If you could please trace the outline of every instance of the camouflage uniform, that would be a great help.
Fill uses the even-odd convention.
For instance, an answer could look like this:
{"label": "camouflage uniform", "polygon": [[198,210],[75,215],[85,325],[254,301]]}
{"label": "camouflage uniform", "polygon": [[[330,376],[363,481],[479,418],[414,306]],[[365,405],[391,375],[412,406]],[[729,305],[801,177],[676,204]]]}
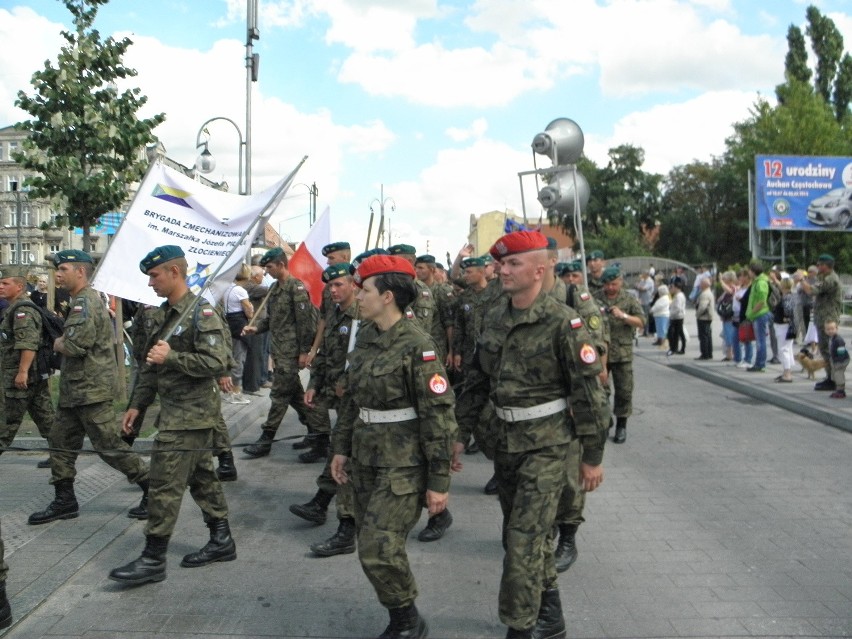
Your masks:
{"label": "camouflage uniform", "polygon": [[553,287],[546,293],[562,304],[566,303],[567,293],[567,287],[564,281],[559,278],[556,278]]}
{"label": "camouflage uniform", "polygon": [[[454,399],[442,363],[427,352],[435,350],[431,337],[414,323],[400,320],[382,334],[374,324],[365,325],[359,330],[355,348],[349,357],[350,366],[347,373],[348,392],[344,397],[337,426],[333,434],[334,453],[351,457],[359,559],[383,606],[390,610],[413,604],[418,593],[405,549],[406,537],[420,517],[427,489],[441,493],[447,492],[450,484],[450,465],[456,426],[453,414]],[[413,409],[418,417],[396,422],[371,421],[364,413],[366,408],[376,411]]]}
{"label": "camouflage uniform", "polygon": [[15,388],[14,380],[19,370],[21,351],[37,351],[41,342],[42,320],[40,313],[25,297],[15,301],[8,307],[0,325],[0,368],[3,386],[0,392],[4,397],[5,405],[5,418],[0,426],[0,455],[6,447],[11,445],[20,426],[25,412],[29,413],[36,425],[41,436],[50,441],[50,434],[55,422],[55,410],[51,400],[48,377],[41,379],[37,372],[37,358],[34,357],[29,369],[26,389]]}
{"label": "camouflage uniform", "polygon": [[632,414],[632,398],[634,386],[633,367],[633,347],[636,329],[631,325],[616,319],[611,314],[611,309],[616,306],[628,315],[641,318],[644,325],[646,319],[642,307],[637,299],[622,288],[614,299],[608,299],[603,290],[595,296],[601,306],[610,336],[607,365],[612,378],[614,393],[614,403],[613,414],[618,418],[626,418]]}
{"label": "camouflage uniform", "polygon": [[114,331],[111,319],[99,294],[87,285],[72,299],[68,316],[65,322],[63,337],[65,351],[61,369],[59,391],[59,406],[50,438],[51,445],[61,450],[50,453],[52,476],[51,483],[74,479],[76,475],[75,462],[86,434],[89,438],[93,447],[107,464],[123,473],[131,483],[138,483],[148,478],[148,468],[142,460],[121,438],[113,406],[115,394],[114,386],[118,373],[115,353],[113,349]]}
{"label": "camouflage uniform", "polygon": [[419,280],[415,279],[415,284],[418,292],[417,296],[408,309],[410,311],[409,318],[414,318],[422,329],[429,335],[433,335],[433,325],[440,322],[437,317],[435,300],[429,287]]}
{"label": "camouflage uniform", "polygon": [[[340,402],[338,391],[343,389],[346,360],[351,332],[358,317],[358,303],[354,302],[345,310],[341,310],[339,305],[333,304],[326,318],[326,325],[320,349],[312,365],[308,390],[316,390],[314,411],[322,411],[327,415],[329,410],[339,408]],[[319,490],[337,496],[337,519],[354,518],[352,487],[350,483],[339,485],[332,478],[330,468],[331,456],[316,482]]]}
{"label": "camouflage uniform", "polygon": [[[145,529],[146,536],[170,537],[174,528],[186,486],[204,514],[205,521],[227,519],[228,509],[221,485],[215,474],[212,461],[213,430],[221,416],[221,403],[215,380],[227,369],[228,356],[227,341],[228,330],[220,316],[210,304],[188,291],[174,306],[164,302],[153,316],[147,343],[147,351],[169,331],[173,331],[168,340],[171,350],[163,364],[143,366],[130,403],[130,408],[141,410],[148,407],[159,395],[160,409],[156,425],[158,431],[154,444],[151,465],[148,511],[149,517]],[[181,315],[194,305],[193,310],[177,325]]]}
{"label": "camouflage uniform", "polygon": [[[542,292],[527,310],[513,310],[509,298],[501,299],[486,315],[478,346],[478,363],[490,380],[490,396],[495,406],[496,452],[494,464],[503,519],[503,542],[505,553],[499,598],[499,614],[501,621],[512,628],[521,629],[532,627],[538,618],[542,593],[555,586],[557,575],[549,535],[554,522],[560,495],[566,480],[566,465],[569,446],[574,439],[581,438],[584,462],[596,465],[602,463],[605,425],[601,410],[603,393],[597,377],[602,367],[590,335],[577,313]],[[503,409],[536,407],[568,398],[571,416],[566,409],[541,416],[516,418]]]}
{"label": "camouflage uniform", "polygon": [[593,296],[597,296],[601,292],[603,291],[603,284],[602,277],[595,277],[590,274],[592,273],[587,273],[588,288],[590,292]]}
{"label": "camouflage uniform", "polygon": [[256,323],[258,333],[269,331],[271,335],[271,351],[274,364],[273,386],[270,392],[271,405],[267,419],[262,428],[264,432],[274,435],[285,416],[288,406],[293,406],[303,424],[307,426],[309,435],[327,435],[331,429],[328,414],[323,418],[307,410],[303,402],[304,392],[299,377],[298,359],[300,354],[309,352],[316,333],[317,313],[302,282],[291,276],[282,283],[277,281],[272,285],[267,304],[267,316]]}
{"label": "camouflage uniform", "polygon": [[[818,345],[822,357],[825,362],[831,362],[829,345],[830,339],[825,332],[824,325],[826,321],[832,321],[839,322],[842,310],[843,288],[836,271],[832,270],[824,275],[820,274],[811,289],[814,296],[813,317],[817,327]],[[831,379],[830,368],[827,368],[827,377]]]}
{"label": "camouflage uniform", "polygon": [[453,326],[454,318],[455,297],[452,287],[447,284],[436,283],[431,288],[432,297],[435,304],[436,309],[430,333],[436,344],[438,357],[444,362],[448,353],[449,341],[448,343],[447,329]]}

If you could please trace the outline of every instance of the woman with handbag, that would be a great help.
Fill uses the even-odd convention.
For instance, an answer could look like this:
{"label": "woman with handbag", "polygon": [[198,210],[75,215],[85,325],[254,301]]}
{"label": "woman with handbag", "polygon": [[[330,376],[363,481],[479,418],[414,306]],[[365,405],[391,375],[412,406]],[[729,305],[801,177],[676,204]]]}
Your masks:
{"label": "woman with handbag", "polygon": [[773,310],[773,324],[779,349],[779,356],[783,369],[782,375],[775,378],[774,382],[785,383],[791,383],[793,379],[792,373],[793,361],[793,343],[795,336],[794,309],[795,303],[794,294],[792,293],[793,283],[790,277],[781,279],[780,286],[782,297]]}
{"label": "woman with handbag", "polygon": [[751,272],[747,269],[742,269],[738,274],[738,285],[734,293],[734,300],[733,305],[734,315],[733,322],[736,329],[734,333],[735,340],[734,345],[734,358],[737,368],[747,369],[752,365],[754,332],[752,328],[750,339],[742,339],[748,336],[750,325],[745,318],[745,311],[747,307],[751,281]]}

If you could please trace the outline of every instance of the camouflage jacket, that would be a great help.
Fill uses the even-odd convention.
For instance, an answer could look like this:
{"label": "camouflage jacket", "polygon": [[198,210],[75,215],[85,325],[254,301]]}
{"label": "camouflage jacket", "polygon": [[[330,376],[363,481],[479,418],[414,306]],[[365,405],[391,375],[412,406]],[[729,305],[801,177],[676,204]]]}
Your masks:
{"label": "camouflage jacket", "polygon": [[326,317],[326,324],[319,350],[311,366],[311,373],[308,388],[330,396],[335,396],[335,390],[338,384],[342,382],[353,324],[359,315],[358,301],[354,301],[347,309],[343,310],[335,303]]}
{"label": "camouflage jacket", "polygon": [[[28,393],[27,389],[20,390],[15,387],[14,380],[18,372],[20,361],[21,351],[37,351],[41,342],[42,318],[38,311],[25,296],[13,302],[6,310],[0,325],[0,369],[2,376],[2,390],[7,396],[15,398],[26,398]],[[34,357],[28,371],[28,385],[39,381],[36,368],[36,358]]]}
{"label": "camouflage jacket", "polygon": [[[450,482],[450,461],[457,428],[454,415],[454,395],[449,385],[444,367],[435,355],[431,337],[415,323],[402,319],[384,333],[372,322],[358,331],[355,348],[349,356],[350,365],[346,373],[348,391],[342,401],[338,422],[332,434],[334,453],[349,456],[359,464],[381,467],[425,467],[427,474],[427,489],[447,493]],[[415,408],[417,419],[391,423],[364,423],[358,415],[361,408],[384,410]]]}
{"label": "camouflage jacket", "polygon": [[452,287],[447,284],[442,284],[436,283],[431,288],[432,297],[436,308],[436,312],[432,326],[431,334],[441,352],[445,354],[451,345],[448,340],[447,329],[454,326],[454,312],[456,299]]}
{"label": "camouflage jacket", "polygon": [[840,280],[836,272],[832,271],[824,275],[820,275],[812,286],[814,297],[813,313],[818,326],[822,331],[822,325],[828,320],[838,321],[842,310],[843,288]]}
{"label": "camouflage jacket", "polygon": [[509,297],[502,299],[486,313],[482,332],[477,345],[477,361],[490,383],[490,396],[495,406],[528,408],[562,398],[568,399],[571,415],[566,412],[511,423],[496,417],[496,448],[509,453],[518,453],[570,442],[576,433],[583,443],[583,461],[590,464],[601,464],[608,418],[605,409],[604,391],[598,379],[602,366],[591,336],[577,312],[542,292],[529,308],[519,311],[512,308]]}
{"label": "camouflage jacket", "polygon": [[590,292],[593,296],[597,296],[599,292],[603,291],[603,283],[601,278],[592,276],[591,273],[587,273],[587,286]]}
{"label": "camouflage jacket", "polygon": [[609,299],[602,290],[596,295],[596,299],[600,305],[608,328],[609,336],[608,363],[620,363],[632,361],[633,357],[633,348],[636,329],[631,325],[614,318],[611,313],[611,308],[616,307],[629,315],[641,318],[643,323],[647,321],[642,307],[638,300],[622,288],[614,299]]}
{"label": "camouflage jacket", "polygon": [[453,345],[453,354],[462,356],[462,366],[464,370],[470,369],[474,362],[476,343],[481,333],[483,319],[486,312],[493,300],[487,286],[482,289],[467,288],[458,296],[454,322]]}
{"label": "camouflage jacket", "polygon": [[111,318],[100,295],[87,285],[71,299],[63,333],[65,352],[61,369],[59,392],[59,407],[70,407],[112,401],[115,396],[114,387],[118,371],[114,349],[114,330]]}
{"label": "camouflage jacket", "polygon": [[604,318],[599,305],[584,285],[567,285],[567,305],[575,310],[583,319],[601,355],[607,354],[609,339],[608,325]]}
{"label": "camouflage jacket", "polygon": [[562,303],[566,303],[567,295],[567,287],[564,281],[559,278],[555,279],[554,286],[546,293],[558,301]]}
{"label": "camouflage jacket", "polygon": [[436,305],[430,289],[422,281],[415,279],[414,281],[418,292],[417,296],[407,310],[411,312],[406,315],[416,320],[420,327],[430,335],[432,335],[433,325],[438,322],[436,311]]}
{"label": "camouflage jacket", "polygon": [[276,366],[291,364],[300,354],[309,352],[316,333],[317,311],[311,302],[303,283],[291,275],[283,284],[277,280],[272,286],[267,305],[268,315],[256,324],[259,333],[266,331],[271,332],[271,353]]}
{"label": "camouflage jacket", "polygon": [[[189,291],[172,307],[166,301],[153,312],[146,313],[147,351],[172,329],[172,336],[167,339],[171,349],[162,365],[140,365],[138,380],[129,403],[129,408],[146,409],[159,394],[160,410],[156,426],[160,431],[209,429],[214,427],[221,414],[220,399],[215,382],[227,368],[230,354],[229,331],[221,316],[212,305]],[[181,315],[191,308],[187,315],[181,321]]]}

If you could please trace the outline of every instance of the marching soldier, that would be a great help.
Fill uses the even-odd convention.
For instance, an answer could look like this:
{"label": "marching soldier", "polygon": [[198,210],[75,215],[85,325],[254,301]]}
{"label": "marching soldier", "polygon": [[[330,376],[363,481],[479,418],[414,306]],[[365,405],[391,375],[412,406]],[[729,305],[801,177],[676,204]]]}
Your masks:
{"label": "marching soldier", "polygon": [[[825,362],[831,362],[829,344],[831,339],[827,335],[824,327],[826,321],[838,322],[842,311],[843,289],[840,279],[834,270],[834,257],[828,254],[823,254],[818,257],[817,264],[818,273],[816,282],[812,284],[806,279],[802,279],[802,287],[806,294],[814,294],[813,318],[817,328],[819,350]],[[814,389],[818,391],[836,390],[836,384],[832,377],[831,367],[826,365],[826,375],[825,379],[815,384]]]}
{"label": "marching soldier", "polygon": [[211,449],[214,444],[214,430],[221,417],[221,399],[215,385],[228,366],[228,330],[219,313],[206,300],[197,298],[186,285],[187,263],[181,247],[169,245],[155,248],[140,263],[141,270],[158,296],[166,300],[159,308],[148,336],[146,359],[123,420],[123,430],[129,435],[140,409],[147,408],[158,395],[161,406],[156,425],[158,430],[152,453],[149,499],[149,517],[145,529],[146,544],[140,558],[110,572],[109,578],[129,585],[161,581],[166,578],[166,555],[168,544],[176,523],[183,495],[187,488],[201,510],[210,534],[209,542],[197,552],[186,555],[180,565],[186,567],[200,567],[214,562],[235,560],[237,554],[228,523],[228,509],[222,487],[214,471]]}
{"label": "marching soldier", "polygon": [[606,263],[604,259],[604,253],[599,250],[594,250],[589,253],[586,258],[588,285],[589,290],[595,297],[603,288],[602,276]]}
{"label": "marching soldier", "polygon": [[455,297],[452,287],[448,284],[438,282],[436,276],[437,268],[434,256],[428,255],[422,255],[417,257],[414,264],[418,280],[425,284],[430,290],[436,306],[436,313],[432,326],[431,333],[438,349],[439,356],[448,368],[452,365],[453,319]]}

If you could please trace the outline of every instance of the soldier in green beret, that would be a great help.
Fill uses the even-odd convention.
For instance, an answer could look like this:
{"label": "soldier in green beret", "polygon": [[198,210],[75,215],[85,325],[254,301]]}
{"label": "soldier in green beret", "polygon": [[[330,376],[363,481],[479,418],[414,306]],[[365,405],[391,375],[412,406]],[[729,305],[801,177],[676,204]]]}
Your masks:
{"label": "soldier in green beret", "polygon": [[[310,368],[319,348],[324,334],[326,317],[334,305],[331,299],[329,288],[325,285],[323,292],[319,313],[316,332],[308,356],[306,363],[306,367]],[[351,260],[351,248],[349,242],[335,242],[327,245],[322,248],[322,254],[326,258],[328,266],[333,266],[338,264],[342,264],[349,268]]]}
{"label": "soldier in green beret", "polygon": [[229,367],[229,332],[220,314],[205,300],[196,296],[186,284],[188,266],[181,247],[170,245],[155,248],[140,263],[140,270],[148,276],[149,286],[166,301],[158,308],[147,336],[146,365],[142,366],[123,421],[123,432],[130,434],[139,411],[148,408],[158,396],[160,405],[151,463],[149,517],[145,527],[146,544],[140,558],[110,572],[109,578],[125,584],[140,584],[166,579],[166,552],[187,487],[201,510],[210,534],[209,542],[197,552],[186,555],[180,564],[186,568],[236,559],[236,548],[230,533],[227,505],[221,485],[214,471],[211,449],[214,445],[213,431],[221,417],[221,401],[216,382]]}
{"label": "soldier in green beret", "polygon": [[312,303],[304,284],[289,273],[287,256],[279,247],[265,252],[260,263],[275,280],[268,294],[267,316],[254,325],[244,329],[244,334],[254,334],[269,331],[271,335],[271,349],[274,366],[273,386],[270,392],[271,407],[259,439],[244,451],[250,458],[257,458],[268,455],[277,430],[283,420],[289,406],[293,406],[301,422],[308,428],[308,436],[305,442],[298,442],[294,447],[315,449],[321,459],[327,452],[331,425],[328,417],[309,412],[303,402],[304,393],[299,376],[299,370],[306,367],[317,324],[317,310]]}
{"label": "soldier in green beret", "polygon": [[603,286],[602,275],[606,264],[603,251],[598,250],[590,252],[586,257],[588,289],[593,295],[597,296],[598,292],[602,290]]}
{"label": "soldier in green beret", "polygon": [[611,265],[603,271],[601,278],[603,289],[596,294],[596,298],[601,305],[608,328],[610,338],[609,343],[607,366],[613,383],[614,395],[614,404],[613,413],[616,418],[616,430],[613,443],[625,443],[627,419],[632,413],[632,399],[634,387],[633,364],[633,348],[636,329],[644,329],[645,316],[639,301],[623,289],[623,280],[619,268]]}
{"label": "soldier in green beret", "polygon": [[[55,421],[55,412],[50,395],[49,377],[39,375],[36,355],[42,340],[42,317],[39,311],[27,296],[26,285],[27,268],[23,266],[0,266],[0,297],[9,303],[0,323],[0,370],[2,374],[2,387],[0,391],[0,398],[5,404],[4,417],[0,417],[0,454],[11,444],[20,427],[24,414],[28,412],[35,423],[41,436],[48,440]],[[46,464],[42,461],[39,467],[49,467],[49,458]]]}
{"label": "soldier in green beret", "polygon": [[[830,362],[830,339],[825,330],[825,322],[829,321],[838,322],[842,312],[843,288],[840,280],[834,269],[835,261],[833,256],[829,254],[821,254],[817,261],[817,280],[812,285],[806,278],[801,281],[802,289],[808,294],[814,296],[813,315],[813,320],[816,324],[819,350],[825,362]],[[821,391],[834,391],[837,387],[835,382],[832,378],[830,366],[826,366],[826,378],[815,384],[814,390]]]}
{"label": "soldier in green beret", "polygon": [[140,504],[128,512],[128,517],[148,519],[148,467],[136,453],[121,439],[113,407],[114,386],[118,371],[114,348],[114,331],[112,321],[100,295],[88,284],[93,272],[93,263],[89,254],[76,250],[58,252],[54,258],[57,282],[70,293],[71,303],[63,334],[54,344],[54,350],[63,355],[59,388],[59,405],[54,426],[50,435],[50,444],[58,450],[51,451],[50,459],[55,498],[46,509],[32,514],[27,522],[32,525],[44,524],[60,519],[76,518],[80,512],[74,489],[76,459],[87,435],[102,460],[126,476],[129,482],[138,484],[144,493]]}
{"label": "soldier in green beret", "polygon": [[436,305],[437,313],[435,319],[432,323],[432,336],[438,348],[439,355],[447,368],[452,367],[453,317],[455,302],[455,295],[451,285],[438,283],[436,275],[437,270],[435,257],[430,255],[422,255],[416,258],[414,265],[418,280],[424,283],[430,290]]}

